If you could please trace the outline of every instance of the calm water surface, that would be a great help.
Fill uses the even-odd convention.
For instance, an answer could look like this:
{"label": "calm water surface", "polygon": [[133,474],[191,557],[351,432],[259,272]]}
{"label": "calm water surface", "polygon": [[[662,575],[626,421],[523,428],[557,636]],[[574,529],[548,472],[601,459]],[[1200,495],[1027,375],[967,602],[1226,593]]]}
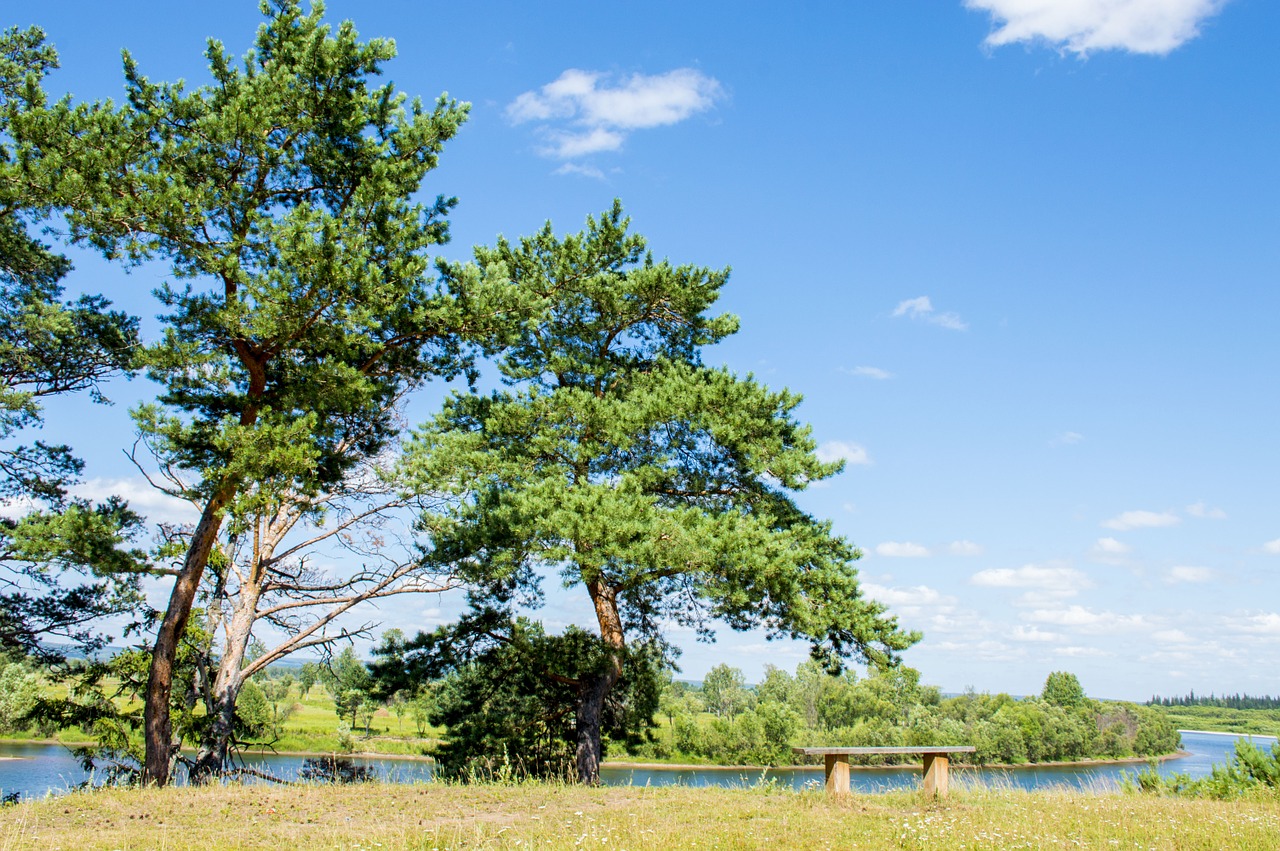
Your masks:
{"label": "calm water surface", "polygon": [[[37,797],[67,790],[89,779],[72,755],[59,745],[0,743],[0,763],[0,793],[18,793],[24,797]],[[604,767],[601,778],[610,785],[752,786],[764,780],[798,789],[823,783],[821,767],[754,769],[699,768],[695,769]],[[1141,770],[1142,764],[1077,767],[1048,767],[1007,770],[952,768],[952,782],[958,785],[970,782],[1030,789],[1058,786],[1086,790],[1116,788],[1123,772]],[[1183,749],[1191,755],[1161,763],[1160,774],[1184,773],[1195,777],[1208,776],[1212,765],[1228,762],[1238,738],[1249,738],[1266,750],[1277,743],[1274,737],[1182,732]],[[915,787],[920,783],[920,771],[913,768],[883,768],[851,771],[854,790],[868,792]],[[423,782],[432,779],[432,766],[430,762],[387,758],[354,760],[369,767],[382,779],[399,782]],[[250,760],[249,765],[285,779],[297,778],[305,757],[285,755]]]}

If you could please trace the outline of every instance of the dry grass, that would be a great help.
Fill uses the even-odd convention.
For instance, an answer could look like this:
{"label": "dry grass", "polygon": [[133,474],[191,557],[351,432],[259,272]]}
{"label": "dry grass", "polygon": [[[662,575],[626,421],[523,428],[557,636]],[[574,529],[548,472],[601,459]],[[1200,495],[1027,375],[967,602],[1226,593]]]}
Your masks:
{"label": "dry grass", "polygon": [[1226,803],[1062,792],[960,791],[943,804],[929,803],[913,792],[831,799],[820,792],[799,793],[758,790],[616,787],[597,789],[539,784],[464,787],[435,784],[404,786],[373,784],[359,787],[289,787],[239,786],[72,794],[0,809],[0,849],[122,849],[328,849],[597,848],[604,849],[745,848],[975,849],[1010,848],[1274,849],[1280,846],[1280,807],[1274,800]]}

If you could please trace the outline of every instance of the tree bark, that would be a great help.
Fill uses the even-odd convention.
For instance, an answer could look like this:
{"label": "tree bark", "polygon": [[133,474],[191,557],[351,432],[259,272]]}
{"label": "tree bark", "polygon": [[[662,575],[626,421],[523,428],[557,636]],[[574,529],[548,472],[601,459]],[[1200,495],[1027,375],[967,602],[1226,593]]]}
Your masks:
{"label": "tree bark", "polygon": [[588,589],[595,608],[602,639],[610,649],[610,664],[605,671],[593,677],[584,678],[579,694],[579,703],[576,715],[577,737],[576,764],[579,782],[590,785],[599,785],[602,756],[602,728],[604,705],[609,692],[621,677],[625,639],[617,606],[616,589],[598,581],[589,584]]}
{"label": "tree bark", "polygon": [[213,704],[210,708],[211,721],[190,773],[190,779],[193,785],[200,785],[215,779],[224,772],[234,726],[236,702],[244,679],[236,676],[223,684],[220,677],[219,687],[215,688]]}
{"label": "tree bark", "polygon": [[241,586],[232,617],[226,628],[226,642],[213,687],[213,698],[209,708],[211,722],[202,742],[190,775],[193,784],[202,784],[224,772],[234,728],[236,700],[245,680],[244,662],[256,619],[260,588],[261,566],[255,561],[248,581]]}
{"label": "tree bark", "polygon": [[194,532],[183,566],[178,575],[152,653],[152,663],[145,697],[144,718],[145,753],[142,775],[143,785],[165,786],[169,782],[176,747],[172,740],[170,709],[174,669],[178,646],[186,627],[202,575],[221,526],[225,508],[233,493],[233,487],[224,485],[207,503]]}

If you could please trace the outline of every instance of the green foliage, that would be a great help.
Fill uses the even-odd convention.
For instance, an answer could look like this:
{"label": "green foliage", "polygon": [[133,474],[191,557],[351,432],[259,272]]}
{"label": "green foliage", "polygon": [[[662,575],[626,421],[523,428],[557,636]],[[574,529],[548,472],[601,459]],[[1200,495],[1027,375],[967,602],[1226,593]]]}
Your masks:
{"label": "green foliage", "polygon": [[1047,678],[1043,688],[1041,697],[1046,702],[1063,708],[1072,709],[1081,706],[1086,699],[1085,693],[1076,676],[1068,672],[1052,672]]}
{"label": "green foliage", "polygon": [[1236,742],[1234,755],[1227,765],[1214,765],[1210,776],[1196,779],[1184,774],[1177,774],[1167,777],[1159,775],[1154,766],[1125,778],[1124,788],[1131,793],[1226,800],[1248,797],[1258,797],[1270,800],[1280,799],[1280,744],[1273,745],[1270,752],[1263,750],[1250,741],[1243,739]]}
{"label": "green foliage", "polygon": [[745,687],[745,678],[742,671],[722,663],[710,670],[702,682],[702,697],[707,710],[722,718],[732,718],[748,706],[751,697]]}
{"label": "green foliage", "polygon": [[273,713],[271,704],[263,689],[251,678],[243,684],[238,695],[235,709],[237,726],[244,735],[251,737],[260,737],[270,735],[273,724]]}
{"label": "green foliage", "polygon": [[[475,605],[511,614],[517,604],[539,604],[542,576],[550,574],[591,597],[601,637],[614,649],[612,669],[600,672],[599,688],[584,690],[578,720],[598,715],[598,702],[622,672],[619,662],[627,640],[659,644],[664,622],[690,626],[707,638],[717,617],[734,629],[763,628],[769,636],[808,639],[815,655],[834,667],[853,657],[889,664],[919,636],[902,632],[882,606],[862,596],[853,564],[859,552],[795,505],[790,494],[839,471],[841,464],[819,462],[809,429],[793,418],[800,397],[701,363],[701,351],[737,330],[737,318],[711,312],[728,272],[655,260],[616,203],[578,234],[557,238],[549,223],[533,237],[475,250],[476,267],[442,266],[451,281],[480,276],[509,282],[511,298],[529,318],[507,328],[495,365],[507,388],[486,396],[454,394],[434,421],[415,432],[403,466],[416,491],[450,496],[444,510],[423,515],[420,528],[431,534],[437,557],[458,565],[462,575],[476,585]],[[585,725],[578,760],[583,779],[595,781],[600,738]]]}
{"label": "green foliage", "polygon": [[106,643],[95,624],[103,617],[137,611],[136,573],[147,565],[143,554],[126,543],[140,530],[140,519],[115,498],[101,505],[68,498],[68,488],[78,480],[84,465],[69,446],[44,443],[14,444],[24,433],[43,424],[42,400],[55,395],[86,391],[95,401],[106,401],[99,387],[105,379],[133,367],[137,338],[137,320],[109,309],[110,302],[95,294],[64,302],[62,281],[71,264],[28,233],[35,224],[68,202],[54,155],[47,150],[59,139],[76,139],[67,126],[32,131],[30,116],[44,107],[41,78],[57,65],[57,57],[38,28],[10,28],[0,35],[0,500],[26,502],[35,506],[25,517],[0,519],[0,648],[55,661],[61,658],[45,645],[51,640],[68,641],[90,652]]}
{"label": "green foliage", "polygon": [[429,248],[447,238],[445,215],[455,201],[441,197],[427,206],[410,200],[467,114],[466,106],[441,98],[430,111],[387,86],[369,86],[396,50],[388,40],[359,41],[349,21],[331,31],[318,2],[307,15],[296,0],[277,0],[243,65],[212,39],[206,52],[212,84],[198,88],[149,81],[126,52],[127,107],[100,117],[89,133],[132,140],[147,154],[136,162],[118,163],[87,159],[77,163],[89,203],[68,216],[75,236],[126,259],[165,258],[185,287],[164,286],[155,293],[168,311],[164,336],[145,351],[149,376],[164,388],[159,406],[144,406],[135,413],[139,427],[163,462],[200,474],[204,495],[234,484],[239,499],[233,513],[246,515],[283,486],[304,493],[339,479],[355,458],[375,452],[395,429],[389,402],[426,377],[460,369],[458,330],[463,323],[456,297],[428,283]]}
{"label": "green foliage", "polygon": [[[794,676],[770,667],[747,708],[731,719],[699,719],[700,707],[683,708],[670,685],[659,698],[670,721],[653,744],[636,754],[723,763],[741,761],[746,753],[756,754],[763,764],[790,764],[797,760],[790,752],[791,745],[866,746],[932,746],[973,744],[975,754],[957,754],[956,761],[983,764],[1012,764],[1084,760],[1105,757],[1154,756],[1176,752],[1181,744],[1177,731],[1157,709],[1125,703],[1100,703],[1086,698],[1071,709],[1035,698],[1016,700],[1008,695],[970,692],[943,701],[936,687],[920,684],[919,672],[905,666],[875,671],[860,679],[850,671],[831,676],[812,662],[804,662]],[[910,756],[882,755],[861,760],[875,765],[911,760]],[[712,681],[737,682],[741,673],[730,669],[707,676]],[[765,750],[754,731],[761,724],[765,731]]]}
{"label": "green foliage", "polygon": [[357,724],[357,716],[361,707],[370,697],[374,684],[366,665],[356,656],[352,647],[348,646],[320,670],[320,677],[334,701],[335,711],[340,719],[349,718],[349,725],[354,728]]}
{"label": "green foliage", "polygon": [[42,678],[30,663],[24,660],[7,662],[0,656],[0,733],[9,733],[26,728],[29,714],[36,707],[43,690]]}
{"label": "green foliage", "polygon": [[[566,777],[573,763],[577,738],[575,711],[581,684],[612,664],[613,651],[597,637],[574,627],[559,635],[547,635],[540,625],[521,618],[512,623],[490,613],[465,617],[459,624],[419,636],[399,647],[398,655],[387,654],[385,642],[373,670],[383,690],[405,689],[432,679],[430,688],[419,688],[414,701],[429,712],[431,722],[448,728],[443,744],[435,754],[441,775],[467,779],[475,769],[485,776],[499,771],[517,776]],[[642,742],[657,710],[661,677],[660,658],[654,647],[639,644],[626,649],[622,677],[605,702],[602,726],[606,740],[634,747]]]}

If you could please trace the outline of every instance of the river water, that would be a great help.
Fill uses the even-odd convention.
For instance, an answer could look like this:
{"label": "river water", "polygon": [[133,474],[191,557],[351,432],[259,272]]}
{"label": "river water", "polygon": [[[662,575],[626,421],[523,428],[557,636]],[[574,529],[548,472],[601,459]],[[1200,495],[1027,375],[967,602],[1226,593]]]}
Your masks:
{"label": "river water", "polygon": [[[795,789],[821,785],[823,778],[821,767],[753,769],[701,767],[694,769],[605,766],[601,778],[609,785],[753,786],[764,781]],[[89,778],[66,748],[56,745],[0,742],[0,794],[16,793],[23,797],[36,797],[72,789]],[[952,767],[953,785],[978,784],[1028,789],[1062,787],[1090,791],[1115,790],[1124,771],[1133,772],[1145,767],[1140,764],[1013,768],[1009,770]],[[1160,774],[1185,773],[1195,778],[1209,775],[1212,765],[1228,763],[1239,735],[1182,731],[1182,741],[1188,756],[1161,762]],[[915,787],[921,782],[919,768],[891,768],[855,769],[851,772],[854,791],[871,792]],[[424,782],[432,779],[432,764],[428,761],[382,758],[354,760],[357,764],[369,767],[381,779],[398,782]],[[281,755],[249,760],[250,766],[287,779],[297,778],[306,757]],[[1275,737],[1247,737],[1266,750],[1276,744]]]}

